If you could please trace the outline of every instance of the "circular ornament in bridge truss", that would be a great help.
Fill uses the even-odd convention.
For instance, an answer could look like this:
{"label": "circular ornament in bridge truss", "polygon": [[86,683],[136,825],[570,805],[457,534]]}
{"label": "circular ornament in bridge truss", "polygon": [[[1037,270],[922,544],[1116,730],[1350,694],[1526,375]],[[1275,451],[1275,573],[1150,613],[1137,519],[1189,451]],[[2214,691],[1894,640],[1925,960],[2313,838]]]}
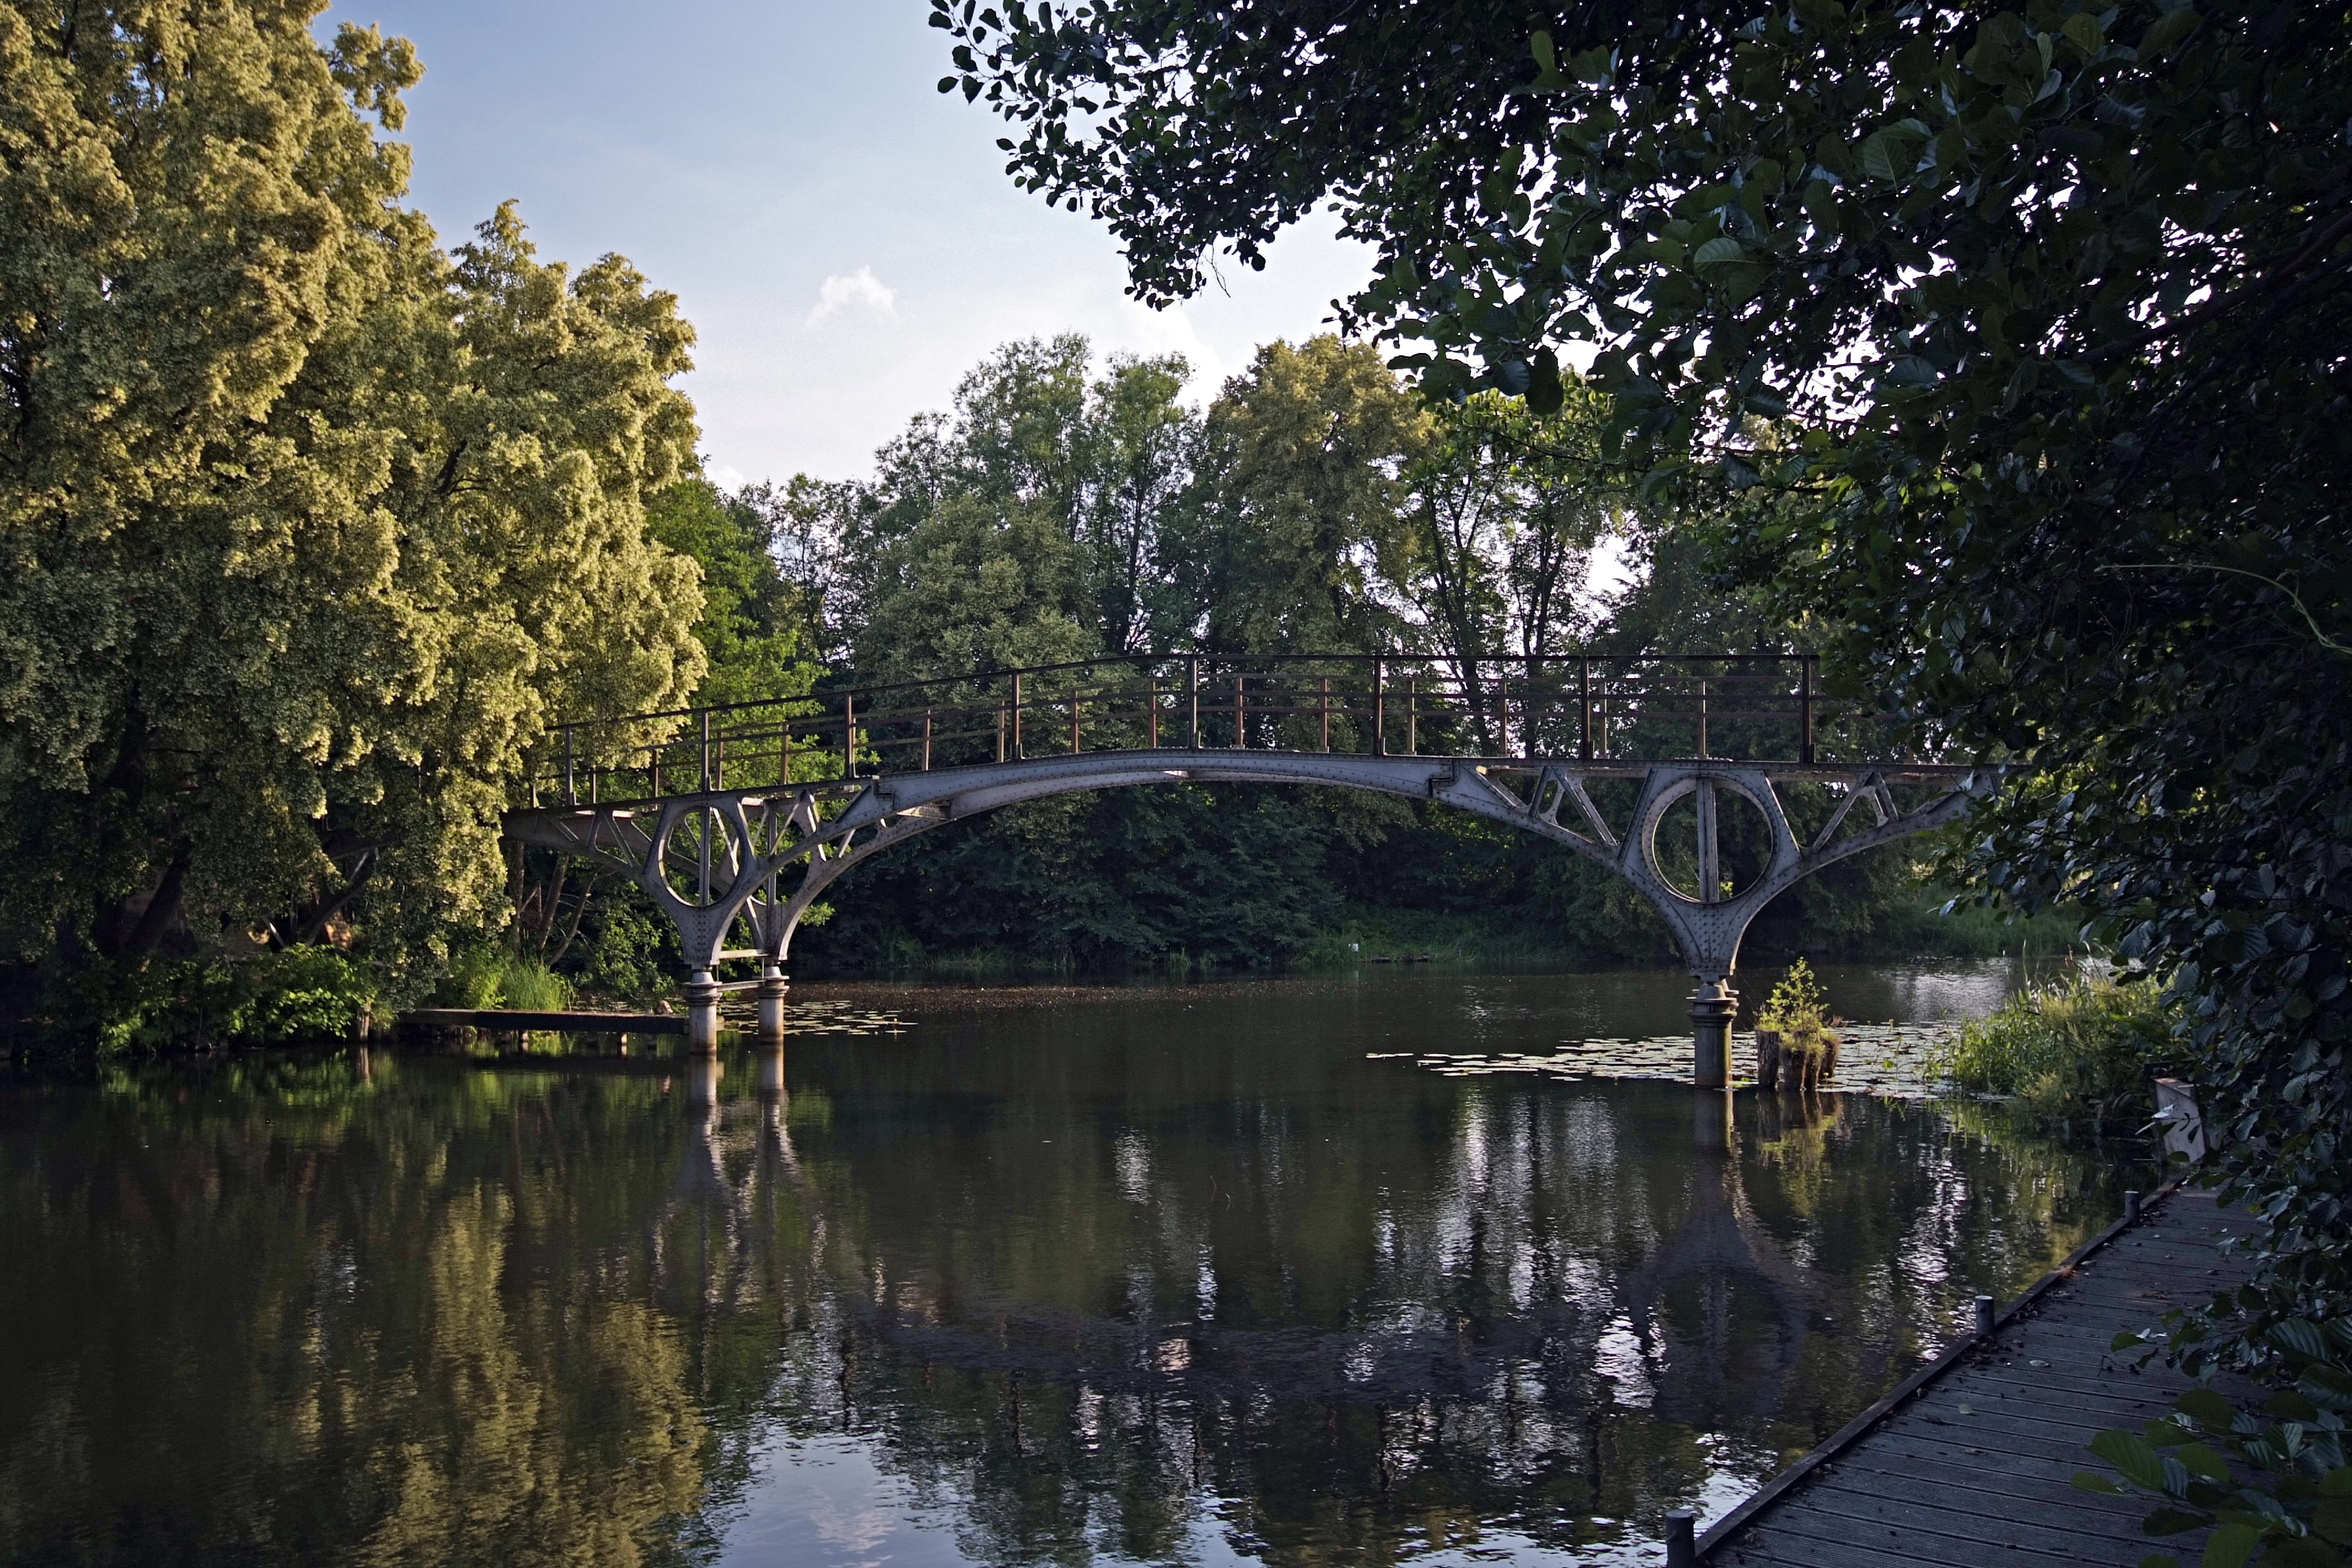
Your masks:
{"label": "circular ornament in bridge truss", "polygon": [[[1774,850],[1771,812],[1738,779],[1720,774],[1687,776],[1664,787],[1649,804],[1637,837],[1646,867],[1660,886],[1681,900],[1693,904],[1730,902],[1748,892],[1770,871]],[[1703,900],[1698,880],[1701,858],[1699,792],[1703,782],[1713,785],[1718,889],[1713,900]],[[1660,855],[1661,834],[1688,845],[1689,854]],[[1727,853],[1727,847],[1743,850],[1740,854]]]}
{"label": "circular ornament in bridge truss", "polygon": [[751,840],[740,801],[722,799],[685,804],[667,813],[656,857],[665,884],[673,896],[688,908],[707,908],[729,900],[733,894]]}

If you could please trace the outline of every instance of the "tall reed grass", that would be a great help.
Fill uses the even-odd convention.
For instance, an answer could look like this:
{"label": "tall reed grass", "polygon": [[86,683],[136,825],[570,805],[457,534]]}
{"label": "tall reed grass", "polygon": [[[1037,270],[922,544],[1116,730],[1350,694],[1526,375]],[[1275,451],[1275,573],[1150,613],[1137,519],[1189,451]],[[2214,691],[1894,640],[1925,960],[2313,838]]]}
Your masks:
{"label": "tall reed grass", "polygon": [[453,964],[450,976],[442,988],[444,997],[453,1005],[469,1008],[507,1008],[529,1011],[565,1011],[574,1005],[575,994],[571,983],[535,957],[518,954],[502,946],[488,945],[462,953]]}
{"label": "tall reed grass", "polygon": [[2025,991],[1989,1016],[1965,1026],[1934,1058],[1932,1067],[1959,1088],[2008,1097],[2037,1120],[2093,1131],[2130,1131],[2145,1124],[2152,1113],[2150,1082],[2174,1057],[2176,1015],[2154,981],[2098,976]]}

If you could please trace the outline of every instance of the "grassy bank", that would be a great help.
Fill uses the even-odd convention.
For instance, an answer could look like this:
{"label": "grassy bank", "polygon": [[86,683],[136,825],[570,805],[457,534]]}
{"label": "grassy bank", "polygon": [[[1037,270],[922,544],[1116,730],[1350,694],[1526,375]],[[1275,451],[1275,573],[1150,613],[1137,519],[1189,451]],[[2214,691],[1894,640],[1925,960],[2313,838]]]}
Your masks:
{"label": "grassy bank", "polygon": [[2149,1079],[2167,1067],[2174,1047],[2174,1014],[2152,982],[2098,977],[2025,992],[1989,1016],[1966,1025],[1935,1059],[1934,1068],[1960,1089],[2008,1097],[2029,1120],[2070,1131],[2130,1132],[2146,1123],[2150,1113]]}
{"label": "grassy bank", "polygon": [[[1473,966],[1541,968],[1621,967],[1631,962],[1624,952],[1592,949],[1514,909],[1490,913],[1458,913],[1350,905],[1338,922],[1291,961],[1293,968],[1338,969],[1369,962],[1426,962]],[[1932,958],[1988,958],[2022,952],[2058,953],[2080,948],[2078,928],[2073,920],[2050,914],[2018,921],[1973,905],[1942,914],[1949,891],[1927,888],[1895,918],[1845,942],[1810,942],[1789,946],[1773,939],[1784,934],[1761,921],[1745,956],[1768,965],[1783,963],[1801,951],[1819,958],[1862,962]],[[1671,964],[1675,959],[1661,932],[1655,962]]]}
{"label": "grassy bank", "polygon": [[[1538,970],[1581,970],[1676,962],[1661,925],[1652,952],[1595,947],[1518,907],[1465,913],[1352,903],[1298,951],[1215,963],[1181,950],[1121,968],[1083,964],[1067,956],[997,947],[930,950],[901,934],[853,972],[971,980],[1008,980],[1092,973],[1180,975],[1273,970],[1337,971],[1369,963],[1427,963],[1459,967]],[[1820,958],[1863,963],[1925,958],[1987,958],[2021,952],[2057,954],[2080,947],[2075,922],[2056,915],[2015,921],[1976,906],[1941,913],[1951,894],[1931,887],[1889,919],[1865,931],[1790,948],[1780,939],[1790,934],[1760,921],[1747,955],[1764,965],[1784,963],[1801,950]],[[819,965],[807,965],[812,977],[826,972]]]}
{"label": "grassy bank", "polygon": [[1846,946],[1853,951],[1834,952],[1819,943],[1808,944],[1804,951],[1848,959],[1932,957],[1988,958],[2023,952],[2060,952],[2082,949],[2079,922],[2072,917],[2047,912],[2021,920],[1977,905],[1963,905],[1946,914],[1943,907],[1956,897],[1953,889],[1933,886],[1920,889],[1916,901],[1894,911],[1891,918]]}

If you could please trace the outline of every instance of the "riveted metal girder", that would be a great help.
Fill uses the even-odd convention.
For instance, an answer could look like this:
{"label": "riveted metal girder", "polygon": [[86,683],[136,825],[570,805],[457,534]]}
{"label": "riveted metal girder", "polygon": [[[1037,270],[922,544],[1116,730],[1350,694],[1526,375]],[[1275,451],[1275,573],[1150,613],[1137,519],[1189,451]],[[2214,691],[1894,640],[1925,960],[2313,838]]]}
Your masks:
{"label": "riveted metal girder", "polygon": [[[584,858],[635,879],[678,927],[690,967],[706,970],[728,955],[783,960],[799,922],[817,896],[849,867],[908,837],[1001,806],[1077,791],[1194,782],[1281,783],[1352,788],[1442,803],[1553,840],[1618,873],[1656,907],[1702,984],[1728,978],[1748,925],[1780,892],[1834,860],[1956,820],[1996,776],[1989,771],[1696,761],[1643,763],[1567,760],[1483,763],[1474,759],[1209,749],[1088,752],[767,789],[692,792],[656,801],[515,810],[504,821],[510,839]],[[1716,805],[1725,791],[1750,802],[1769,824],[1773,845],[1767,869],[1751,886],[1729,895],[1719,885]],[[1675,887],[1659,865],[1657,834],[1667,811],[1686,795],[1697,796],[1701,879],[1696,898]],[[1843,785],[1845,798],[1811,844],[1799,845],[1774,787],[1776,779]],[[1627,832],[1615,835],[1592,801],[1589,784],[1599,778],[1638,778],[1641,791]],[[1906,813],[1896,809],[1891,782],[1937,784],[1937,798]],[[757,947],[732,952],[724,943],[739,919],[751,926]],[[1874,826],[1836,837],[1855,805],[1873,812]],[[1525,780],[1524,796],[1500,780]]]}

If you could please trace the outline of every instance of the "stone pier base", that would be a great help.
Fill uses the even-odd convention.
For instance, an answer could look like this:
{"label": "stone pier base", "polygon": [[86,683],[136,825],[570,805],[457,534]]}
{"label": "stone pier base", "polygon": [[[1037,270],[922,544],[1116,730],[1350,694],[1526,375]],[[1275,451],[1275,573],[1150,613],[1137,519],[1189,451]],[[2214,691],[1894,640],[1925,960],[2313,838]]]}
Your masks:
{"label": "stone pier base", "polygon": [[1692,997],[1690,1016],[1694,1030],[1696,1085],[1701,1089],[1720,1089],[1729,1081],[1730,1035],[1738,1004],[1738,994],[1722,980],[1702,983]]}
{"label": "stone pier base", "polygon": [[719,1023],[718,1008],[720,988],[709,970],[697,970],[682,988],[687,1007],[686,1046],[689,1053],[699,1054],[716,1053],[719,1045]]}

